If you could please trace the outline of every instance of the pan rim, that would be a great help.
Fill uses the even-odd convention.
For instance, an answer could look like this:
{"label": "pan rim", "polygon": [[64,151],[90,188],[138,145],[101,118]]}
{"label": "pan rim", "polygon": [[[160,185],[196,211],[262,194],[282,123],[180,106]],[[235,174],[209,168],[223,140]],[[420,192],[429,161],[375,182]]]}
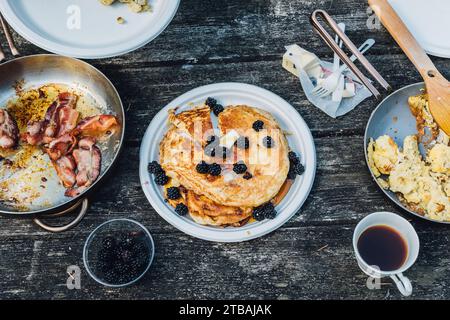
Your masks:
{"label": "pan rim", "polygon": [[35,216],[43,214],[54,213],[73,204],[78,200],[84,197],[94,189],[99,183],[110,171],[115,164],[122,150],[125,133],[126,125],[125,111],[123,106],[123,102],[117,89],[108,77],[96,67],[87,62],[77,58],[59,55],[59,54],[46,53],[44,54],[37,54],[20,57],[9,60],[0,64],[0,69],[6,65],[20,60],[24,60],[39,57],[49,57],[61,59],[65,59],[82,64],[90,68],[107,82],[111,87],[119,102],[122,115],[121,132],[118,147],[113,157],[111,162],[104,171],[92,185],[87,188],[84,192],[72,199],[70,199],[57,205],[50,207],[27,211],[12,211],[0,209],[0,214],[12,217],[26,217]]}
{"label": "pan rim", "polygon": [[415,215],[415,216],[430,222],[443,224],[450,225],[450,221],[444,221],[434,220],[425,216],[420,215],[420,214],[409,209],[405,206],[396,198],[396,202],[394,198],[395,194],[386,190],[380,185],[372,171],[369,164],[368,156],[367,152],[368,140],[371,137],[368,137],[368,130],[370,126],[373,121],[374,116],[383,104],[389,99],[393,96],[397,95],[404,90],[413,87],[417,86],[421,86],[425,88],[425,82],[418,82],[408,85],[404,86],[398,89],[390,94],[381,101],[372,112],[367,122],[364,135],[364,152],[366,164],[369,171],[373,179],[377,185],[389,199],[399,207],[404,210],[411,214]]}

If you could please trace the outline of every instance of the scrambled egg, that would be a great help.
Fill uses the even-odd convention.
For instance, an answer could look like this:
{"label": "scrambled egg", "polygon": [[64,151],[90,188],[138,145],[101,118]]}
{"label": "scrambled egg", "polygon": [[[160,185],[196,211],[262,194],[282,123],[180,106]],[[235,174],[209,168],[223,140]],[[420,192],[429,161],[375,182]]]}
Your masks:
{"label": "scrambled egg", "polygon": [[399,151],[397,146],[391,137],[385,135],[378,138],[376,143],[374,143],[372,138],[369,144],[369,153],[370,165],[372,169],[377,177],[381,174],[389,174],[392,169],[397,162],[399,154]]}
{"label": "scrambled egg", "polygon": [[[407,136],[404,141],[403,150],[400,151],[395,143],[390,137],[385,135],[380,137],[376,141],[371,140],[369,144],[369,157],[372,164],[371,168],[377,178],[385,183],[384,187],[398,194],[401,200],[413,210],[435,220],[446,221],[450,221],[450,146],[442,144],[435,144],[428,152],[427,160],[423,160],[418,148],[418,139],[416,135]],[[382,174],[388,175],[387,180],[378,177]],[[397,155],[395,162],[393,155]]]}
{"label": "scrambled egg", "polygon": [[450,176],[450,147],[446,145],[442,144],[436,144],[429,152],[428,160],[431,165],[431,171],[439,173],[444,173]]}
{"label": "scrambled egg", "polygon": [[[136,13],[150,11],[151,7],[148,0],[120,0],[117,2],[126,3],[131,11]],[[100,0],[101,3],[108,6],[113,4],[116,0]]]}
{"label": "scrambled egg", "polygon": [[[392,138],[386,135],[378,137],[375,141],[371,138],[368,147],[368,158],[369,166],[381,187],[388,189],[396,193],[401,201],[412,210],[431,219],[442,221],[450,221],[450,139],[436,124],[429,109],[427,93],[409,97],[408,103],[412,113],[416,119],[418,134],[405,137],[403,144],[403,150],[400,150]],[[419,142],[423,143],[427,151],[426,159],[423,159],[418,147]]]}

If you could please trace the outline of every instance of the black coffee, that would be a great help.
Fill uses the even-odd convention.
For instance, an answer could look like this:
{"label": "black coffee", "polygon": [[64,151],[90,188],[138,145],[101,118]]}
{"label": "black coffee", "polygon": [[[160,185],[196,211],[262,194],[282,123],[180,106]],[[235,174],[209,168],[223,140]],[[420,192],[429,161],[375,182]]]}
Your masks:
{"label": "black coffee", "polygon": [[360,255],[367,264],[373,266],[378,266],[381,271],[391,271],[399,269],[404,263],[408,254],[408,250],[406,242],[396,229],[383,225],[377,225],[369,228],[362,233],[358,240],[357,247]]}

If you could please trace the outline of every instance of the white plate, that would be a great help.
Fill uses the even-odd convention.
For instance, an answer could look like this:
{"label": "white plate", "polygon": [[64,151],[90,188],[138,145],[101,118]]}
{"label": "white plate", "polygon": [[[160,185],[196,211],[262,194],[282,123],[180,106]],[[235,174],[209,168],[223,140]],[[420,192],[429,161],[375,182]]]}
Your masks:
{"label": "white plate", "polygon": [[[143,190],[153,208],[167,221],[180,230],[195,237],[210,241],[225,242],[238,242],[256,238],[273,231],[281,226],[286,222],[299,210],[309,194],[313,184],[316,168],[316,155],[314,143],[310,130],[303,119],[295,109],[283,99],[271,92],[255,86],[241,83],[218,83],[197,88],[182,95],[165,106],[153,119],[146,132],[141,145],[140,154],[140,179]],[[153,178],[148,172],[147,167],[148,163],[154,160],[159,160],[159,143],[167,130],[167,115],[170,108],[180,107],[180,110],[190,109],[193,104],[197,105],[203,103],[207,97],[214,97],[224,105],[244,104],[263,109],[271,113],[278,121],[282,129],[292,133],[287,137],[290,147],[301,155],[301,160],[305,167],[305,174],[297,177],[288,194],[277,207],[278,215],[275,219],[252,223],[236,228],[221,228],[205,226],[196,223],[189,217],[180,217],[174,211],[164,200],[161,188],[154,183]]]}
{"label": "white plate", "polygon": [[[126,4],[115,3],[111,6],[104,6],[97,0],[0,0],[0,11],[12,27],[21,35],[34,44],[46,50],[63,55],[87,59],[111,57],[127,53],[143,46],[158,36],[168,25],[176,13],[180,0],[149,0],[154,12],[134,13],[129,10]],[[73,19],[78,16],[77,12],[79,12],[80,29],[77,29]],[[123,17],[127,22],[121,25],[115,20],[119,17]]]}
{"label": "white plate", "polygon": [[388,0],[394,9],[420,44],[425,51],[430,54],[439,57],[450,58],[450,21],[449,17],[450,11],[450,0]]}

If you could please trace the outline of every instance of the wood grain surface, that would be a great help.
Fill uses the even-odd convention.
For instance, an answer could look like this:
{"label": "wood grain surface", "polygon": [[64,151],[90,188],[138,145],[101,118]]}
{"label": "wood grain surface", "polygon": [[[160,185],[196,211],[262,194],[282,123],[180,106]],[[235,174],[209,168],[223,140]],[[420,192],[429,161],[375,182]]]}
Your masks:
{"label": "wood grain surface", "polygon": [[[421,246],[418,261],[406,274],[413,281],[414,291],[410,299],[450,299],[450,264],[449,227],[418,220],[399,209],[384,196],[370,176],[364,160],[363,137],[366,122],[378,102],[369,98],[350,113],[338,119],[332,119],[309,103],[302,91],[298,80],[280,66],[285,45],[296,43],[330,62],[332,53],[312,31],[309,21],[309,14],[316,8],[326,9],[338,22],[346,23],[348,36],[358,45],[371,36],[377,43],[367,54],[368,59],[394,88],[421,81],[420,75],[384,29],[371,30],[366,26],[369,16],[367,3],[362,0],[288,0],[232,0],[226,1],[204,0],[182,0],[179,10],[170,26],[154,41],[135,52],[116,58],[89,61],[110,78],[120,93],[126,109],[127,127],[125,146],[114,174],[108,178],[92,199],[88,215],[75,229],[61,234],[50,234],[39,229],[28,220],[0,217],[0,298],[5,299],[315,299],[402,299],[390,280],[383,280],[381,290],[367,290],[366,277],[359,269],[354,258],[351,241],[353,230],[358,221],[371,212],[383,210],[395,212],[411,220],[419,235]],[[264,237],[244,243],[230,244],[211,243],[187,236],[164,221],[148,203],[140,187],[138,172],[140,143],[146,128],[156,113],[166,104],[181,94],[199,86],[224,81],[246,82],[266,88],[281,96],[295,107],[311,128],[317,149],[318,163],[316,180],[309,198],[297,215],[278,230]],[[143,223],[153,235],[156,246],[156,257],[148,274],[136,285],[122,289],[105,288],[90,279],[83,266],[82,249],[88,234],[101,223],[109,219],[128,217]],[[66,286],[66,269],[70,264],[82,267],[81,290],[69,290]],[[14,33],[19,50],[25,55],[44,52]],[[450,73],[450,60],[432,58],[438,69],[449,79]],[[2,34],[0,38],[4,49],[6,43]]]}

